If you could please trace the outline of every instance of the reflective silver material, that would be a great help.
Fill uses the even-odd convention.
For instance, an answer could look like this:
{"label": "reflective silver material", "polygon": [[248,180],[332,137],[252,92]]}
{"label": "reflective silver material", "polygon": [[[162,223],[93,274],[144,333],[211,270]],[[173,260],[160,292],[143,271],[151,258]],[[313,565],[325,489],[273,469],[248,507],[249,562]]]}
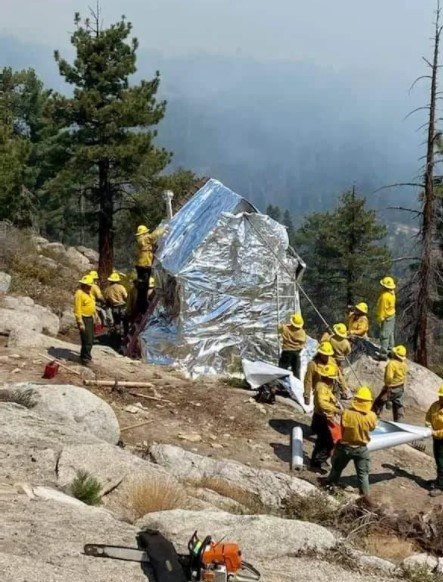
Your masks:
{"label": "reflective silver material", "polygon": [[180,364],[193,376],[201,374],[224,374],[241,370],[241,359],[245,357],[255,360],[278,362],[278,325],[300,309],[295,279],[300,277],[306,266],[289,246],[286,228],[270,218],[258,212],[251,204],[215,180],[209,180],[173,218],[169,223],[169,231],[161,240],[154,267],[156,290],[160,297],[157,307],[141,335],[143,357],[153,364]]}

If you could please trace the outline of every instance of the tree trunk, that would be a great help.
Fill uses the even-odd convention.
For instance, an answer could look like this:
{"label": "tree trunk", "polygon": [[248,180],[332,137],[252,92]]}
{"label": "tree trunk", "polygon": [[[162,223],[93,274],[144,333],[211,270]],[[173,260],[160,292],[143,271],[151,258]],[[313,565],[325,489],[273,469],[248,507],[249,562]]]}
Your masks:
{"label": "tree trunk", "polygon": [[100,202],[99,211],[99,226],[98,241],[99,261],[98,270],[100,281],[103,283],[111,273],[113,269],[114,257],[114,243],[113,220],[114,211],[113,194],[111,186],[109,182],[109,164],[106,162],[99,162],[99,198]]}
{"label": "tree trunk", "polygon": [[424,193],[422,223],[421,229],[422,249],[421,260],[418,273],[417,316],[414,328],[413,343],[417,362],[424,366],[428,366],[428,331],[430,300],[434,279],[432,259],[434,228],[435,230],[435,204],[434,181],[435,149],[436,134],[435,130],[438,74],[439,62],[439,48],[441,29],[439,23],[440,12],[438,8],[436,22],[436,29],[434,41],[434,53],[431,68],[432,72],[431,79],[431,89],[427,138],[427,144],[426,165],[424,179]]}

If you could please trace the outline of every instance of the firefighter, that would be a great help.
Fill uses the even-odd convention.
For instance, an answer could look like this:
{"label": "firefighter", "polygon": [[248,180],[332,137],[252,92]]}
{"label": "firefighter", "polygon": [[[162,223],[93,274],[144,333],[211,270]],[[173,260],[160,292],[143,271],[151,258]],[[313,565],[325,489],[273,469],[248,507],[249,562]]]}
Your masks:
{"label": "firefighter", "polygon": [[344,411],[341,418],[342,436],[340,441],[337,445],[332,460],[332,468],[330,474],[324,483],[332,487],[337,485],[343,471],[351,460],[354,464],[357,476],[359,490],[361,495],[369,496],[369,488],[370,457],[367,445],[371,439],[369,433],[375,429],[377,422],[377,416],[371,409],[373,397],[370,388],[365,386],[358,389],[349,409]]}
{"label": "firefighter", "polygon": [[441,385],[438,392],[438,400],[433,403],[427,412],[426,417],[426,424],[432,428],[433,444],[433,450],[437,471],[437,479],[429,484],[431,488],[430,496],[435,497],[443,494],[443,385]]}
{"label": "firefighter", "polygon": [[285,369],[291,369],[293,374],[296,378],[301,379],[300,368],[301,370],[301,352],[305,346],[307,337],[304,328],[303,330],[304,322],[303,317],[299,314],[293,314],[289,324],[281,325],[279,330],[282,337],[282,351],[278,366]]}
{"label": "firefighter", "polygon": [[313,432],[317,437],[311,459],[311,469],[324,474],[327,473],[327,462],[331,454],[334,444],[329,424],[336,422],[336,417],[341,414],[341,407],[339,402],[333,392],[333,386],[334,382],[338,377],[338,366],[334,363],[318,366],[319,380],[315,386],[314,393],[314,411],[311,428]]}
{"label": "firefighter", "polygon": [[96,311],[95,299],[92,295],[91,290],[95,280],[89,275],[85,275],[79,282],[80,286],[75,293],[74,300],[74,314],[80,334],[81,346],[80,359],[83,366],[88,366],[92,360],[91,353],[94,341],[94,319]]}
{"label": "firefighter", "polygon": [[377,320],[380,327],[379,333],[381,349],[380,352],[380,358],[386,361],[389,350],[393,348],[395,344],[396,295],[395,292],[396,287],[393,277],[387,276],[379,281],[382,288],[378,301],[376,310],[377,312]]}
{"label": "firefighter", "polygon": [[350,339],[358,337],[361,338],[367,338],[369,330],[368,307],[366,303],[362,302],[355,305],[350,315],[348,321],[348,332],[350,336]]}
{"label": "firefighter", "polygon": [[351,344],[348,339],[348,331],[346,325],[342,323],[336,323],[332,329],[333,333],[325,332],[320,341],[328,341],[331,343],[334,353],[334,357],[339,369],[340,393],[336,392],[336,395],[346,399],[350,398],[350,393],[348,390],[346,379],[343,371],[344,363],[351,353],[352,349]]}
{"label": "firefighter", "polygon": [[333,357],[334,353],[332,346],[329,342],[323,342],[318,345],[317,351],[313,359],[309,362],[304,379],[304,401],[307,406],[310,404],[312,394],[316,385],[319,380],[319,375],[318,370],[319,366],[328,364],[329,363],[335,364],[336,363]]}
{"label": "firefighter", "polygon": [[113,272],[107,279],[109,284],[104,293],[105,299],[112,312],[113,322],[116,327],[121,325],[125,311],[128,294],[125,287],[121,283],[121,277],[117,272]]}
{"label": "firefighter", "polygon": [[406,360],[407,352],[406,347],[402,345],[393,347],[387,364],[385,369],[384,382],[384,386],[381,392],[374,402],[372,410],[379,416],[385,406],[393,409],[393,420],[397,422],[401,420],[404,416],[404,405],[403,401],[404,395],[404,387],[408,371]]}

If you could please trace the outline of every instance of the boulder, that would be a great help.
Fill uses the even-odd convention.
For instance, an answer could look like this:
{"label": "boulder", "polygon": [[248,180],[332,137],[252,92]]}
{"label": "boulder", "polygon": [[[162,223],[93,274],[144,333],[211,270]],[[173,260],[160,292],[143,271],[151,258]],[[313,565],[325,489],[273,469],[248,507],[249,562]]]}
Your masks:
{"label": "boulder", "polygon": [[304,495],[311,495],[319,490],[310,483],[290,475],[265,469],[255,469],[234,461],[216,459],[199,455],[185,450],[175,446],[158,444],[151,447],[149,451],[152,460],[163,467],[171,474],[180,479],[197,481],[204,478],[212,478],[221,480],[257,495],[264,504],[270,506],[279,505],[283,499],[292,493]]}
{"label": "boulder", "polygon": [[24,495],[17,495],[11,499],[0,499],[0,509],[2,517],[2,540],[0,548],[0,568],[2,581],[27,582],[84,582],[94,580],[98,582],[146,582],[153,579],[150,572],[148,576],[143,572],[140,564],[116,560],[88,557],[84,555],[83,548],[86,543],[104,543],[133,547],[137,547],[136,537],[137,529],[130,525],[117,520],[106,510],[85,505],[77,506],[71,505],[52,499],[40,499],[30,500]]}
{"label": "boulder", "polygon": [[59,264],[53,259],[49,257],[47,257],[43,255],[38,255],[37,260],[39,265],[44,268],[49,269],[56,270],[59,268]]}
{"label": "boulder", "polygon": [[36,249],[40,252],[42,248],[43,248],[50,244],[48,240],[46,238],[39,236],[35,235],[31,237],[31,241],[34,245]]}
{"label": "boulder", "polygon": [[76,247],[76,249],[89,260],[90,264],[97,265],[99,261],[99,253],[96,251],[92,249],[88,248],[84,246],[80,246]]}
{"label": "boulder", "polygon": [[4,272],[0,272],[0,293],[7,293],[9,290],[11,283],[11,276],[8,274]]}
{"label": "boulder", "polygon": [[107,443],[93,443],[89,444],[72,445],[64,447],[58,460],[57,474],[59,486],[65,487],[71,484],[78,471],[85,471],[92,475],[101,483],[104,494],[120,485],[127,477],[141,479],[141,478],[152,479],[157,478],[172,479],[165,470],[132,454],[126,450],[115,447]]}
{"label": "boulder", "polygon": [[68,247],[66,251],[66,259],[69,264],[80,272],[85,272],[91,270],[91,264],[89,260],[81,253],[74,247]]}
{"label": "boulder", "polygon": [[431,571],[435,570],[438,567],[439,559],[426,553],[418,553],[408,557],[401,563],[402,569],[410,570],[427,567]]}
{"label": "boulder", "polygon": [[34,487],[27,485],[22,486],[23,491],[27,494],[30,499],[34,499],[39,498],[46,500],[51,500],[70,505],[81,507],[85,505],[83,502],[73,497],[55,489],[47,487],[40,486]]}
{"label": "boulder", "polygon": [[41,417],[69,424],[74,424],[78,432],[84,431],[104,441],[114,444],[119,441],[119,425],[115,414],[110,405],[86,389],[71,385],[40,385],[29,383],[11,384],[6,386],[6,390],[20,401],[24,402],[23,395],[27,398],[33,411]]}
{"label": "boulder", "polygon": [[50,309],[34,303],[32,299],[28,297],[14,296],[5,296],[2,301],[2,305],[8,309],[19,312],[33,315],[37,317],[41,324],[42,331],[50,335],[55,336],[59,333],[60,323],[59,319]]}
{"label": "boulder", "polygon": [[[101,441],[91,434],[85,431],[76,424],[62,423],[40,415],[22,405],[12,402],[0,402],[0,441],[2,445],[0,449],[0,482],[26,482],[37,485],[46,482],[55,482],[58,456],[64,446],[82,444],[99,444]],[[24,394],[24,403],[29,406],[29,401]],[[4,399],[6,390],[1,392],[0,399]]]}
{"label": "boulder", "polygon": [[[32,313],[26,313],[26,315],[22,312],[4,308],[0,308],[0,334],[9,335],[14,330],[22,331],[25,333],[29,331],[33,332],[41,333],[43,329],[43,325],[38,316]],[[4,299],[8,299],[6,296]]]}
{"label": "boulder", "polygon": [[210,535],[215,539],[234,540],[240,544],[244,558],[248,561],[253,558],[262,561],[293,555],[301,552],[314,551],[321,552],[333,548],[336,544],[336,540],[331,532],[319,525],[295,520],[288,520],[268,515],[236,515],[221,511],[191,511],[178,509],[148,514],[137,521],[136,525],[160,530],[165,535],[182,551],[186,550],[184,544],[189,536],[189,532],[197,531],[204,535]]}
{"label": "boulder", "polygon": [[60,318],[60,331],[61,333],[65,333],[71,329],[75,328],[76,326],[76,322],[72,308],[69,308],[64,310]]}
{"label": "boulder", "polygon": [[[413,406],[425,411],[437,399],[436,395],[439,387],[442,383],[442,379],[428,369],[408,360],[408,367],[409,371],[405,389],[405,402],[407,406]],[[348,367],[347,372],[347,377],[351,387],[356,388],[358,383],[361,385],[368,385],[374,389],[374,395],[378,395],[383,385],[384,371],[386,366],[386,362],[380,362],[373,359],[365,354],[361,354],[353,363],[353,368],[359,380],[359,383]]]}

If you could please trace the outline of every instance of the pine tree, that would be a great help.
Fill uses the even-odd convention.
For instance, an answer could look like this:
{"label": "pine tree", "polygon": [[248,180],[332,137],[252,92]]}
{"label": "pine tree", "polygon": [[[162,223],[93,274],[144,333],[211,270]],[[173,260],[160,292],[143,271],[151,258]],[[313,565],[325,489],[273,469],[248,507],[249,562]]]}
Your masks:
{"label": "pine tree", "polygon": [[278,222],[280,222],[282,218],[281,214],[281,210],[278,206],[274,206],[270,203],[267,208],[265,213],[273,219]]}
{"label": "pine tree", "polygon": [[[297,250],[308,265],[304,279],[304,287],[308,294],[329,322],[343,321],[348,306],[360,301],[366,301],[373,306],[377,296],[380,278],[389,271],[391,264],[391,257],[387,247],[381,242],[387,233],[386,227],[377,222],[375,211],[367,209],[365,199],[357,196],[355,190],[343,193],[336,211],[321,213],[315,213],[306,217],[300,229],[296,231],[294,239]],[[315,315],[307,309],[308,318],[312,326],[322,326]]]}
{"label": "pine tree", "polygon": [[283,225],[287,227],[287,231],[290,244],[293,245],[294,241],[295,234],[295,230],[291,215],[289,211],[290,210],[286,210],[283,215]]}
{"label": "pine tree", "polygon": [[60,73],[67,83],[73,86],[73,97],[54,96],[51,109],[52,117],[59,131],[59,138],[66,141],[68,156],[63,169],[51,183],[51,190],[62,192],[68,201],[84,199],[86,211],[85,217],[98,235],[99,269],[101,277],[108,275],[113,268],[114,256],[114,218],[116,213],[124,212],[134,206],[134,192],[156,182],[159,174],[170,161],[170,154],[162,149],[156,148],[153,142],[157,132],[153,129],[164,117],[166,102],[157,102],[156,95],[160,81],[159,72],[151,81],[142,81],[137,85],[130,85],[129,79],[136,71],[136,54],[138,43],[136,39],[129,40],[132,27],[123,17],[121,21],[106,28],[102,28],[99,10],[82,23],[79,13],[75,17],[76,29],[71,38],[71,42],[76,52],[75,60],[71,65],[56,52],[55,56]]}

